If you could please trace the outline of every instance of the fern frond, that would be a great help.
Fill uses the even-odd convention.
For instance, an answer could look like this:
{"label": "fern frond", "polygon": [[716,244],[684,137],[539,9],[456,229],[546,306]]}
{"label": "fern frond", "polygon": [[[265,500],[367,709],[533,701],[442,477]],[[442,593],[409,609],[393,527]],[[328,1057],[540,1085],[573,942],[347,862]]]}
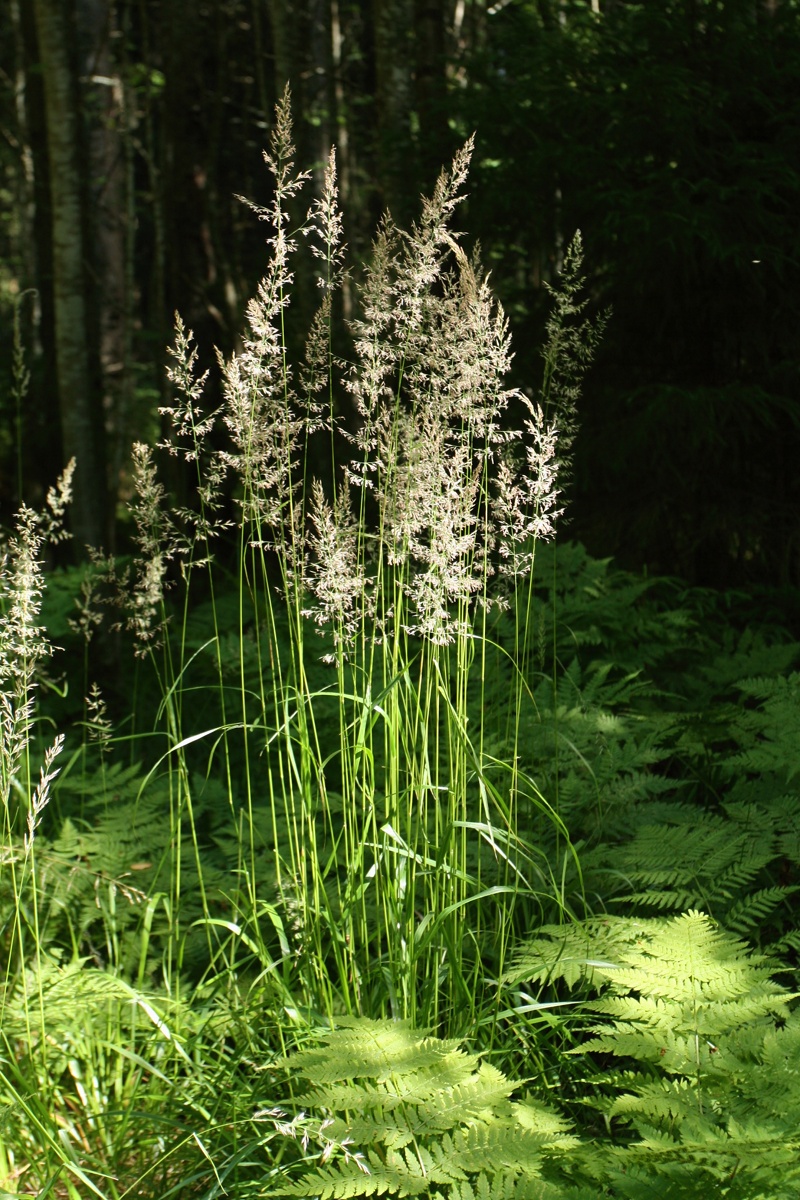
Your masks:
{"label": "fern frond", "polygon": [[[635,886],[624,898],[628,904],[685,910],[700,906],[722,920],[733,906],[742,900],[756,878],[777,856],[776,824],[769,820],[751,821],[731,820],[730,815],[700,812],[693,806],[652,805],[643,807],[633,837],[620,846],[606,848],[606,860]],[[648,810],[654,819],[647,820]]]}
{"label": "fern frond", "polygon": [[795,1196],[800,1166],[800,1019],[787,1008],[794,997],[770,978],[767,961],[734,936],[719,929],[703,913],[689,912],[679,917],[631,923],[636,939],[617,945],[617,966],[596,971],[595,986],[607,988],[605,995],[585,1006],[604,1019],[592,1028],[592,1036],[576,1053],[599,1053],[624,1065],[594,1075],[594,1084],[607,1092],[605,1100],[592,1101],[609,1117],[630,1125],[639,1139],[606,1155],[601,1149],[582,1158],[587,1168],[616,1194],[638,1200],[654,1195],[671,1200],[690,1200],[703,1186],[725,1185],[724,1195],[743,1200],[758,1196]]}
{"label": "fern frond", "polygon": [[515,1103],[510,1098],[517,1085],[496,1068],[461,1050],[457,1042],[437,1040],[402,1023],[348,1018],[338,1026],[318,1034],[323,1045],[291,1055],[282,1064],[293,1075],[302,1074],[311,1084],[302,1097],[302,1105],[324,1112],[329,1119],[329,1134],[337,1143],[363,1147],[367,1158],[359,1161],[352,1154],[311,1171],[282,1190],[280,1195],[329,1197],[437,1195],[455,1199],[485,1192],[486,1180],[498,1180],[498,1193],[521,1198],[532,1193],[516,1186],[514,1179],[532,1181],[558,1173],[557,1160],[578,1146],[565,1119],[533,1099]]}
{"label": "fern frond", "polygon": [[[772,983],[763,956],[751,954],[745,943],[717,929],[703,913],[692,911],[665,922],[654,922],[649,937],[641,937],[636,945],[623,952],[621,966],[613,972],[615,988],[640,991],[652,997],[660,996],[681,1004],[707,1007],[713,1003],[730,1006],[730,1020],[736,1021],[737,1004],[746,997],[753,1001],[757,993],[763,996],[765,1014],[785,1002],[785,994],[779,986]],[[742,1014],[742,1021],[752,1019],[753,1011],[750,1003],[747,1012]]]}
{"label": "fern frond", "polygon": [[729,759],[729,767],[758,774],[776,774],[789,784],[800,769],[793,748],[797,746],[800,735],[800,673],[794,673],[765,678],[753,678],[742,680],[736,687],[745,697],[758,702],[758,708],[742,708],[735,723],[735,730],[741,749]]}
{"label": "fern frond", "polygon": [[797,887],[780,887],[774,886],[760,889],[743,897],[728,909],[725,915],[725,926],[735,933],[745,934],[749,931],[757,928],[791,896],[798,891]]}
{"label": "fern frond", "polygon": [[439,1089],[418,1106],[418,1114],[409,1124],[409,1135],[415,1138],[452,1128],[460,1122],[491,1120],[497,1106],[510,1096],[518,1085],[504,1076],[495,1068],[483,1062],[469,1080],[454,1087],[445,1086]]}
{"label": "fern frond", "polygon": [[624,1093],[616,1098],[608,1110],[609,1116],[622,1116],[635,1122],[635,1118],[644,1118],[647,1123],[669,1132],[675,1126],[694,1114],[702,1103],[702,1099],[697,1090],[696,1081],[684,1077],[662,1078],[647,1082],[638,1081],[637,1091]]}
{"label": "fern frond", "polygon": [[575,1148],[579,1140],[564,1133],[555,1135],[550,1131],[541,1131],[521,1126],[516,1119],[516,1112],[508,1122],[495,1122],[463,1128],[456,1133],[448,1145],[460,1166],[471,1173],[486,1170],[496,1173],[519,1173],[529,1178],[541,1175],[546,1152],[562,1153]]}
{"label": "fern frond", "polygon": [[[523,943],[516,952],[510,969],[502,978],[502,982],[511,985],[522,982],[546,983],[562,979],[570,989],[582,983],[588,986],[601,986],[607,979],[609,971],[619,966],[621,951],[635,942],[640,933],[640,926],[634,920],[612,916],[605,916],[566,926],[543,926],[536,937]],[[642,921],[641,932],[648,928],[647,923]]]}
{"label": "fern frond", "polygon": [[[473,1183],[467,1180],[453,1185],[446,1195],[446,1200],[598,1200],[598,1191],[572,1187],[564,1183],[556,1183],[540,1178],[535,1179],[523,1177],[517,1174],[509,1175],[488,1175],[481,1173]],[[438,1192],[431,1195],[431,1200],[445,1200],[444,1194]]]}
{"label": "fern frond", "polygon": [[378,1021],[377,1020],[338,1018],[336,1027],[320,1034],[325,1048],[301,1051],[284,1060],[282,1066],[291,1062],[292,1069],[321,1084],[333,1083],[340,1080],[368,1077],[383,1081],[395,1075],[418,1072],[421,1068],[437,1066],[445,1057],[455,1063],[460,1057],[464,1062],[464,1079],[471,1074],[467,1057],[458,1050],[459,1041],[443,1041],[427,1036],[427,1031],[412,1031],[405,1022]]}
{"label": "fern frond", "polygon": [[349,1200],[354,1197],[366,1197],[374,1195],[410,1196],[424,1195],[434,1183],[450,1183],[453,1178],[452,1173],[433,1172],[433,1161],[427,1153],[418,1157],[408,1148],[405,1153],[390,1151],[384,1158],[371,1150],[366,1157],[366,1169],[361,1169],[350,1159],[313,1172],[295,1184],[284,1184],[279,1194],[285,1196],[313,1196],[323,1200]]}

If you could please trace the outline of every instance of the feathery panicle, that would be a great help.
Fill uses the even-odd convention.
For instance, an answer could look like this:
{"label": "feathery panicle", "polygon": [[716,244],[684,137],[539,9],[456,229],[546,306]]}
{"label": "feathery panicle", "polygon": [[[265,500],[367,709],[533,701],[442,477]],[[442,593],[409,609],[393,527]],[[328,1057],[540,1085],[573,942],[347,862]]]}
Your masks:
{"label": "feathery panicle", "polygon": [[422,198],[422,215],[420,221],[414,224],[406,240],[406,253],[399,277],[396,298],[398,306],[397,319],[400,325],[407,327],[411,334],[424,324],[423,309],[431,288],[441,273],[444,249],[451,244],[454,236],[449,229],[449,222],[455,208],[464,197],[461,190],[466,180],[474,146],[474,137],[470,138],[456,154],[450,169],[440,173],[431,198]]}
{"label": "feathery panicle", "polygon": [[132,595],[128,599],[127,628],[133,631],[138,643],[135,653],[141,658],[158,644],[163,628],[163,605],[168,563],[175,555],[177,543],[171,522],[163,507],[164,489],[157,479],[157,473],[151,449],[143,443],[137,443],[132,447],[134,498],[131,509],[137,531],[135,540],[139,550],[135,560],[135,581]]}
{"label": "feathery panicle", "polygon": [[72,459],[55,487],[48,490],[46,509],[39,514],[23,504],[17,518],[16,533],[9,539],[0,564],[0,653],[0,688],[5,681],[15,680],[19,695],[26,693],[32,682],[37,661],[52,654],[45,630],[38,623],[44,584],[40,555],[45,542],[57,543],[70,536],[63,528],[64,515],[71,496],[71,484],[76,464]]}
{"label": "feathery panicle", "polygon": [[347,274],[345,266],[346,246],[343,242],[343,220],[339,207],[335,151],[332,147],[325,169],[321,194],[309,208],[303,234],[310,239],[311,252],[321,265],[317,275],[317,284],[323,290],[322,301],[313,318],[306,343],[305,363],[301,374],[303,417],[309,435],[321,430],[331,431],[335,420],[332,410],[332,370],[334,363],[331,334],[332,311],[332,293],[340,287]]}
{"label": "feathery panicle", "polygon": [[[167,377],[178,393],[178,402],[172,406],[159,406],[159,415],[167,416],[172,427],[171,436],[157,445],[175,457],[181,453],[186,463],[197,461],[204,443],[214,426],[214,414],[204,415],[199,403],[203,394],[209,373],[197,374],[198,352],[192,331],[186,329],[180,316],[176,311],[175,316],[175,343],[167,349],[173,364],[167,367]],[[179,439],[185,439],[189,444],[181,448]]]}
{"label": "feathery panicle", "polygon": [[537,540],[549,540],[555,532],[555,524],[563,509],[556,507],[559,495],[557,485],[558,464],[556,459],[557,435],[555,427],[546,423],[541,408],[522,397],[531,415],[524,423],[528,436],[526,441],[524,466],[520,468],[519,457],[513,447],[501,454],[495,468],[495,483],[490,505],[493,527],[491,546],[499,555],[499,574],[509,579],[522,579],[532,571]]}
{"label": "feathery panicle", "polygon": [[456,155],[450,170],[441,171],[432,197],[423,199],[423,209],[420,221],[414,224],[410,234],[399,233],[400,247],[390,260],[392,281],[390,303],[385,312],[391,315],[396,368],[404,374],[414,365],[424,372],[433,354],[442,349],[435,341],[436,312],[438,305],[434,287],[442,277],[446,261],[456,238],[447,227],[453,210],[462,198],[461,189],[465,181],[473,147],[471,138]]}
{"label": "feathery panicle", "polygon": [[518,397],[527,410],[523,442],[526,466],[521,470],[506,458],[498,467],[496,492],[492,502],[497,529],[496,542],[500,557],[500,573],[512,577],[522,577],[531,571],[536,541],[550,539],[564,508],[557,506],[569,468],[569,456],[577,426],[577,407],[583,377],[594,356],[606,321],[603,316],[593,324],[583,316],[588,301],[578,299],[585,282],[581,274],[582,250],[581,234],[577,232],[567,251],[558,287],[547,286],[553,298],[553,307],[546,326],[547,339],[543,352],[545,371],[538,404],[520,393]]}
{"label": "feathery panicle", "polygon": [[[531,569],[536,539],[551,536],[558,510],[556,445],[560,428],[521,393],[503,384],[512,360],[507,320],[475,258],[469,259],[447,226],[466,177],[472,147],[469,142],[440,179],[411,235],[396,235],[388,222],[379,233],[364,292],[364,318],[354,326],[357,359],[347,383],[363,422],[353,441],[362,457],[349,467],[350,482],[373,490],[379,505],[387,562],[403,572],[403,587],[415,615],[406,629],[444,645],[459,634],[469,600],[478,594],[490,601],[484,582],[498,567],[502,575],[518,577]],[[568,334],[559,333],[549,387],[561,397],[560,418],[568,423],[580,371],[596,338],[574,319],[582,310],[576,301],[578,248],[567,256],[569,298],[556,331],[572,319]],[[510,427],[507,414],[511,404],[529,410],[522,429]],[[580,367],[575,372],[562,358],[578,342],[582,348]],[[462,613],[454,625],[449,615],[455,607]]]}
{"label": "feathery panicle", "polygon": [[449,243],[458,270],[449,278],[446,294],[441,304],[435,363],[437,371],[436,392],[446,398],[448,411],[460,425],[476,452],[491,460],[495,447],[518,437],[514,431],[502,429],[500,419],[512,400],[522,398],[518,390],[505,388],[503,382],[511,367],[511,341],[507,319],[500,304],[492,294],[488,278],[482,274],[476,255],[470,261],[456,241]]}
{"label": "feathery panicle", "polygon": [[289,217],[286,205],[302,188],[311,176],[311,171],[295,172],[293,157],[295,150],[292,138],[291,101],[288,83],[276,108],[276,121],[270,140],[270,149],[264,152],[264,158],[274,179],[274,194],[272,204],[265,208],[241,196],[237,197],[271,227],[272,233],[266,240],[272,251],[272,263],[259,291],[259,303],[252,302],[248,309],[248,318],[255,332],[261,308],[272,315],[274,306],[281,307],[283,302],[288,303],[287,291],[293,278],[288,266],[290,255],[296,248],[296,240],[286,233]]}
{"label": "feathery panicle", "polygon": [[[273,230],[266,243],[271,247],[271,259],[266,272],[247,308],[248,336],[244,338],[243,349],[226,363],[221,362],[225,400],[224,421],[234,442],[234,451],[222,454],[222,461],[233,469],[242,483],[243,520],[252,530],[252,544],[262,546],[286,545],[279,528],[285,517],[293,532],[296,522],[291,510],[296,489],[293,479],[299,446],[304,442],[305,430],[302,418],[295,411],[291,376],[282,329],[283,316],[290,299],[289,291],[293,278],[288,264],[297,242],[285,232],[289,217],[285,206],[311,176],[309,172],[294,173],[289,89],[288,85],[276,110],[276,122],[266,160],[276,184],[272,206],[264,208],[245,201]],[[289,553],[296,559],[293,537],[289,544]]]}
{"label": "feathery panicle", "polygon": [[[276,115],[275,124],[270,139],[270,149],[264,152],[264,157],[274,177],[276,185],[276,204],[281,206],[283,202],[297,193],[311,176],[310,170],[293,174],[294,164],[293,158],[296,148],[293,141],[290,86],[287,82],[281,97],[276,106]],[[284,219],[274,223],[281,226],[286,218],[284,209],[279,208],[279,212],[283,213]],[[269,219],[274,218],[274,209]]]}
{"label": "feathery panicle", "polygon": [[358,554],[359,530],[352,512],[347,484],[342,484],[334,507],[327,502],[320,481],[313,481],[310,511],[312,529],[308,540],[312,557],[306,573],[306,583],[318,603],[303,610],[303,615],[312,618],[319,627],[330,625],[336,654],[326,657],[326,661],[337,661],[338,654],[346,658],[353,645],[366,605],[368,612],[371,606],[367,588],[367,578]]}
{"label": "feathery panicle", "polygon": [[[231,522],[217,516],[224,504],[223,490],[227,468],[225,463],[208,443],[216,422],[217,412],[205,413],[200,403],[209,372],[197,373],[198,352],[192,331],[186,329],[177,311],[175,317],[175,342],[167,351],[174,362],[167,370],[167,377],[177,391],[176,402],[170,406],[160,406],[159,413],[168,418],[172,428],[170,435],[157,446],[174,456],[180,455],[186,463],[196,464],[198,508],[175,507],[173,511],[184,532],[179,552],[189,556],[194,567],[209,565],[208,543],[230,526]],[[199,542],[207,551],[204,557],[197,557],[195,550]]]}
{"label": "feathery panicle", "polygon": [[56,485],[48,489],[45,508],[39,518],[39,522],[43,537],[53,545],[70,539],[71,535],[64,527],[64,520],[67,508],[72,499],[72,482],[77,461],[72,458],[59,478]]}
{"label": "feathery panicle", "polygon": [[282,257],[286,246],[285,229],[289,219],[285,204],[298,193],[311,176],[311,171],[294,172],[294,156],[296,148],[293,142],[290,88],[288,82],[276,107],[275,123],[270,138],[269,149],[262,154],[275,181],[275,192],[272,205],[264,208],[241,196],[236,197],[258,215],[260,219],[273,227],[273,235],[267,240],[267,244],[273,246],[276,257]]}
{"label": "feathery panicle", "polygon": [[107,714],[107,706],[97,683],[93,682],[85,700],[87,715],[86,725],[89,741],[97,745],[101,755],[109,753],[111,746],[112,726]]}
{"label": "feathery panicle", "polygon": [[[435,644],[449,644],[462,631],[463,607],[481,586],[480,572],[474,572],[477,525],[475,509],[480,485],[479,477],[472,471],[468,447],[451,436],[431,406],[417,423],[408,413],[400,421],[399,451],[395,466],[393,492],[383,496],[388,563],[401,568],[404,592],[410,601],[413,617],[405,627],[408,633],[428,638]],[[462,610],[459,618],[452,615],[453,605]]]}
{"label": "feathery panicle", "polygon": [[71,616],[66,619],[71,630],[83,638],[87,645],[91,642],[95,630],[103,624],[103,614],[100,606],[102,602],[97,591],[97,573],[93,568],[86,572],[81,582],[79,596],[75,597],[73,602],[77,612],[77,616]]}
{"label": "feathery panicle", "polygon": [[41,821],[41,817],[50,797],[50,786],[59,773],[59,769],[53,769],[53,764],[56,758],[61,752],[64,746],[65,736],[59,732],[56,736],[52,745],[46,749],[44,763],[40,769],[40,779],[31,797],[27,817],[27,824],[24,840],[24,846],[26,854],[30,852],[33,846],[35,832]]}
{"label": "feathery panicle", "polygon": [[325,273],[318,276],[318,286],[326,290],[333,290],[340,286],[345,274],[345,257],[347,248],[343,241],[343,218],[338,202],[337,170],[335,149],[332,148],[325,168],[321,195],[314,201],[308,211],[306,225],[302,231],[305,236],[311,236],[311,254],[325,265]]}
{"label": "feathery panicle", "polygon": [[355,360],[346,381],[346,388],[353,397],[361,423],[353,439],[357,451],[363,456],[351,462],[349,470],[352,481],[363,486],[374,486],[373,474],[386,469],[386,461],[374,456],[380,444],[386,444],[392,418],[394,388],[402,357],[402,349],[394,327],[394,290],[398,259],[399,234],[388,216],[383,220],[373,244],[371,256],[360,291],[363,318],[352,322],[355,351]]}
{"label": "feathery panicle", "polygon": [[586,281],[581,273],[583,251],[581,235],[578,230],[567,250],[557,286],[545,285],[552,298],[553,305],[546,326],[546,341],[542,353],[545,365],[541,394],[541,402],[546,416],[558,429],[558,459],[563,468],[567,463],[577,427],[577,406],[584,374],[594,358],[607,318],[605,313],[592,324],[583,317],[588,301],[579,299]]}
{"label": "feathery panicle", "polygon": [[[18,514],[15,533],[9,540],[0,559],[0,797],[8,817],[10,792],[27,750],[34,713],[34,688],[39,664],[53,653],[45,629],[39,622],[44,585],[41,556],[46,541],[57,543],[67,536],[63,527],[64,515],[71,496],[71,483],[76,461],[71,460],[55,487],[48,491],[46,509],[39,514],[24,505]],[[28,837],[32,839],[35,826],[47,801],[52,762],[61,749],[63,739],[60,734],[46,758],[41,780],[29,807]]]}
{"label": "feathery panicle", "polygon": [[10,683],[17,695],[24,695],[31,685],[36,664],[51,653],[44,628],[38,623],[44,584],[39,556],[43,541],[40,516],[24,505],[18,515],[16,533],[9,539],[0,571],[0,587],[3,597],[3,604],[0,610],[0,685]]}
{"label": "feathery panicle", "polygon": [[307,434],[312,434],[321,430],[330,431],[335,420],[331,411],[330,376],[333,364],[330,327],[332,315],[331,291],[323,293],[322,301],[314,315],[306,342],[305,359],[300,375],[301,389],[301,399],[300,404]]}
{"label": "feathery panicle", "polygon": [[30,731],[34,713],[34,701],[32,695],[20,696],[11,691],[3,689],[0,693],[0,801],[6,812],[6,825],[10,824],[9,812],[12,786],[22,763],[30,738]]}
{"label": "feathery panicle", "polygon": [[231,435],[234,449],[223,453],[222,460],[234,470],[242,485],[241,505],[245,524],[252,529],[253,544],[272,545],[278,540],[278,530],[292,494],[292,476],[304,432],[302,423],[285,403],[283,383],[283,351],[275,329],[267,319],[266,310],[260,310],[259,317],[263,332],[259,340],[247,338],[241,351],[223,365],[223,385],[225,397],[224,421]]}

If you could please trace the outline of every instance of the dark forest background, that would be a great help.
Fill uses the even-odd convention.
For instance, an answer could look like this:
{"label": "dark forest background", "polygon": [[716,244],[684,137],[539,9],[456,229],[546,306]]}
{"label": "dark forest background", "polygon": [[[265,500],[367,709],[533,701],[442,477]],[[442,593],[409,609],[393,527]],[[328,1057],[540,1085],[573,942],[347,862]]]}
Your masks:
{"label": "dark forest background", "polygon": [[[265,204],[269,178],[262,160],[277,97],[291,83],[299,164],[314,170],[303,211],[320,185],[329,146],[336,143],[350,261],[363,261],[382,210],[408,224],[439,169],[473,130],[477,140],[467,204],[459,220],[481,252],[513,324],[515,383],[534,392],[541,375],[539,352],[549,283],[576,228],[582,230],[590,307],[613,312],[581,401],[568,530],[594,553],[712,586],[800,584],[800,5],[794,0],[496,0],[80,0],[13,0],[0,6],[0,512],[4,523],[23,499],[36,505],[72,453],[79,461],[71,520],[77,544],[125,545],[120,502],[127,495],[129,444],[159,437],[158,405],[166,400],[165,353],[176,308],[195,332],[213,379],[214,347],[231,351],[266,257],[263,229],[237,195]],[[289,337],[302,340],[314,300],[314,279],[299,275]],[[338,316],[343,355],[356,292],[345,287]]]}

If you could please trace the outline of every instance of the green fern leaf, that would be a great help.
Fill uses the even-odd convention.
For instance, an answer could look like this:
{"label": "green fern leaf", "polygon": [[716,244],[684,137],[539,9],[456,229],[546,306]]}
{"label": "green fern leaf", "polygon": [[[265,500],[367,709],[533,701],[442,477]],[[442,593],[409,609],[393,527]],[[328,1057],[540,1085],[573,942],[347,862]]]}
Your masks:
{"label": "green fern leaf", "polygon": [[[311,1084],[301,1099],[304,1106],[326,1114],[330,1139],[363,1149],[367,1157],[359,1162],[349,1150],[342,1159],[309,1170],[299,1179],[284,1186],[279,1195],[328,1197],[437,1195],[452,1200],[486,1193],[487,1181],[497,1180],[498,1194],[522,1200],[529,1195],[569,1196],[570,1188],[559,1179],[559,1161],[578,1145],[563,1117],[536,1101],[512,1102],[511,1097],[516,1085],[494,1067],[461,1050],[455,1041],[439,1041],[400,1022],[349,1019],[319,1033],[320,1046],[303,1050],[282,1061],[293,1078],[302,1074]],[[552,1176],[552,1189],[532,1193],[513,1181],[530,1183]]]}

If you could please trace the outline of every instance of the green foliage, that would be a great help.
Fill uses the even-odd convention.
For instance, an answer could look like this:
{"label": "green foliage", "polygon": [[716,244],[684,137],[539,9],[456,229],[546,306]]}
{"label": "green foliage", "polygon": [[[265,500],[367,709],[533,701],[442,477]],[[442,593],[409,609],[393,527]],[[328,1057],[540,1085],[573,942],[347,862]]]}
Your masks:
{"label": "green foliage", "polygon": [[337,1027],[317,1037],[322,1046],[292,1054],[284,1064],[291,1075],[304,1077],[312,1086],[295,1103],[329,1115],[331,1135],[352,1143],[344,1159],[306,1173],[297,1183],[282,1183],[276,1195],[333,1198],[379,1195],[422,1196],[451,1200],[472,1200],[479,1197],[507,1197],[514,1200],[580,1200],[589,1194],[566,1184],[558,1168],[577,1144],[566,1123],[555,1111],[535,1099],[510,1100],[516,1085],[495,1068],[460,1049],[457,1041],[442,1041],[399,1022],[377,1022],[364,1019],[337,1022]]}
{"label": "green foliage", "polygon": [[572,1054],[599,1055],[601,1064],[617,1058],[620,1065],[588,1072],[594,1105],[613,1123],[628,1126],[636,1139],[611,1149],[585,1149],[584,1167],[617,1195],[639,1198],[656,1193],[669,1198],[693,1194],[706,1187],[723,1186],[730,1197],[792,1196],[799,1180],[797,1118],[800,1096],[796,1058],[800,1024],[789,1006],[794,997],[771,979],[770,964],[700,913],[692,912],[671,919],[604,918],[572,930],[548,929],[521,949],[509,980],[565,981],[569,986],[602,991],[600,998],[584,1004],[592,1036]]}
{"label": "green foliage", "polygon": [[[636,905],[678,910],[701,906],[731,930],[767,938],[769,928],[780,929],[797,886],[800,801],[794,770],[798,705],[795,673],[782,673],[797,659],[797,645],[786,642],[771,645],[746,633],[733,650],[705,663],[702,682],[695,679],[690,702],[703,701],[701,710],[677,712],[661,730],[683,768],[685,800],[669,797],[638,798],[605,828],[606,845],[600,845],[584,859],[585,869],[612,872],[619,883],[608,896]],[[758,680],[739,677],[754,668],[771,672]]]}
{"label": "green foliage", "polygon": [[[493,750],[500,761],[515,756],[562,816],[580,849],[580,876],[554,834],[531,812],[525,816],[549,862],[556,861],[575,911],[633,904],[638,911],[703,909],[735,931],[766,940],[789,933],[791,897],[797,884],[797,813],[800,797],[794,776],[797,711],[793,673],[799,647],[782,628],[756,617],[770,603],[767,596],[755,608],[746,594],[684,591],[673,581],[637,578],[587,556],[582,548],[561,544],[555,552],[545,545],[538,555],[536,588],[524,601],[534,633],[529,650],[533,696],[522,695],[515,726],[497,732]],[[487,691],[498,710],[511,682],[499,653]],[[499,645],[513,647],[512,623],[498,622],[493,631]]]}
{"label": "green foliage", "polygon": [[[516,841],[488,825],[466,863],[485,891],[464,936],[484,927],[484,973],[474,979],[474,1037],[492,1049],[503,1070],[399,1022],[342,1022],[310,1050],[302,1018],[317,1019],[292,993],[316,946],[288,880],[278,889],[270,848],[291,838],[291,825],[261,805],[230,820],[232,795],[204,753],[178,782],[164,763],[151,777],[117,762],[118,748],[95,770],[75,759],[54,786],[51,816],[36,835],[38,931],[51,954],[27,972],[29,991],[6,1001],[10,1031],[25,1017],[26,996],[49,995],[45,1025],[66,1041],[49,1068],[61,1062],[69,1082],[48,1101],[65,1114],[83,1088],[106,1143],[94,1163],[130,1156],[130,1178],[156,1148],[140,1138],[136,1124],[108,1125],[106,1108],[177,1103],[205,1150],[168,1136],[170,1162],[183,1174],[245,1185],[257,1163],[273,1194],[324,1195],[416,1194],[442,1198],[628,1196],[692,1197],[700,1179],[717,1180],[735,1198],[791,1196],[797,1027],[767,965],[703,918],[596,917],[545,928],[519,951],[494,1000],[492,888],[501,884],[507,863],[542,895],[539,921],[557,916],[544,900],[554,873],[578,913],[621,905],[637,913],[702,906],[727,928],[796,951],[790,903],[799,840],[794,755],[796,648],[779,628],[747,631],[747,608],[660,580],[639,580],[566,545],[540,550],[530,607],[529,669],[533,695],[522,698],[518,725],[508,720],[514,621],[502,612],[494,618],[487,652],[497,656],[468,704],[488,703],[485,785],[503,781],[517,736]],[[293,1103],[312,1115],[289,1122],[263,1104],[263,1073],[278,1046],[299,1042],[307,1048],[286,1062]],[[21,1082],[38,1070],[11,1043],[7,1061],[16,1063],[20,1118],[4,1127],[9,1145],[31,1145],[32,1097]],[[557,806],[580,847],[580,869],[534,797],[526,802],[526,779]],[[250,628],[237,667],[257,689],[268,643]],[[202,635],[209,607],[194,616],[187,637],[198,686],[212,663]],[[209,723],[184,675],[184,731]],[[342,893],[327,887],[321,926],[336,936]],[[311,691],[324,695],[325,669],[311,657]],[[335,738],[339,725],[320,708],[319,737]],[[119,1073],[117,1038],[138,1056]],[[14,911],[10,874],[3,872],[4,912]],[[331,845],[331,866],[345,866],[344,846]],[[178,1007],[163,994],[161,980],[182,994]],[[202,1063],[202,1076],[191,1070],[182,1048]],[[368,922],[380,921],[378,908],[365,903]],[[344,802],[330,789],[330,814]],[[526,1074],[528,1094],[514,1098]],[[223,597],[219,614],[236,609]],[[305,1137],[316,1153],[298,1151]]]}

